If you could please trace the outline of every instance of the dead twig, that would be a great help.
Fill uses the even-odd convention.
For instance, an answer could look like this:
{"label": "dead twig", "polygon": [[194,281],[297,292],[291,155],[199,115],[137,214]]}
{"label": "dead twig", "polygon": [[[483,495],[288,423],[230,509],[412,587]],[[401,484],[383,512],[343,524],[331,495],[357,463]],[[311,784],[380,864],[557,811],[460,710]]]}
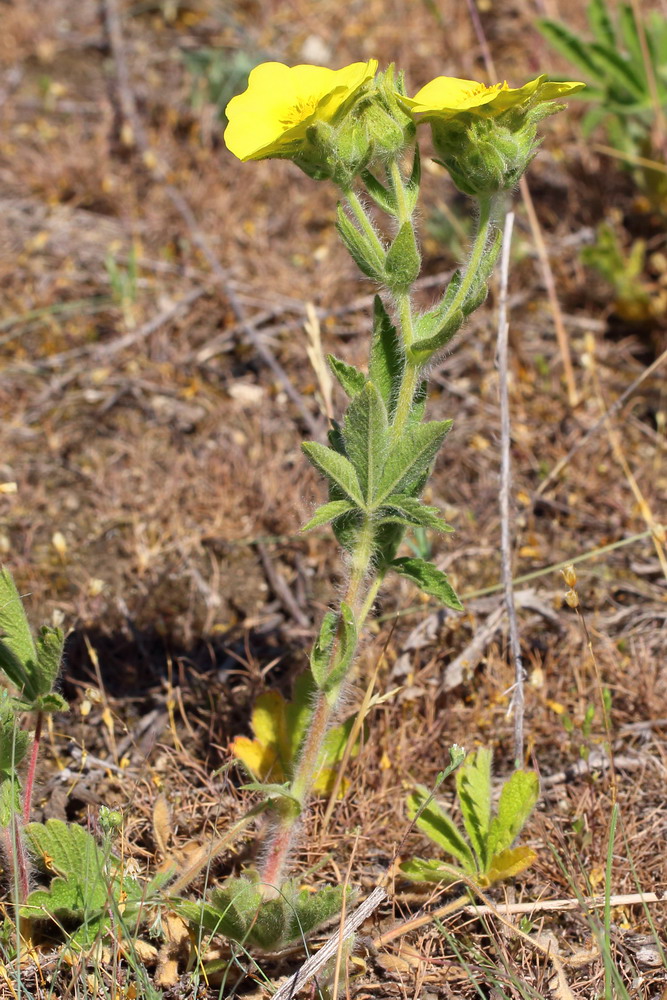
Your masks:
{"label": "dead twig", "polygon": [[310,621],[300,607],[284,577],[276,567],[270,557],[263,543],[257,542],[256,547],[267,580],[275,595],[294,620],[304,629],[310,629]]}
{"label": "dead twig", "polygon": [[515,682],[512,699],[514,715],[514,754],[516,767],[522,766],[524,754],[524,671],[521,654],[513,585],[512,562],[512,544],[510,520],[511,450],[508,374],[508,333],[507,306],[510,252],[514,217],[513,212],[508,212],[506,217],[501,256],[498,328],[496,363],[499,374],[499,391],[501,438],[501,475],[499,500],[501,524],[501,557],[505,604],[509,625],[510,648],[515,667]]}

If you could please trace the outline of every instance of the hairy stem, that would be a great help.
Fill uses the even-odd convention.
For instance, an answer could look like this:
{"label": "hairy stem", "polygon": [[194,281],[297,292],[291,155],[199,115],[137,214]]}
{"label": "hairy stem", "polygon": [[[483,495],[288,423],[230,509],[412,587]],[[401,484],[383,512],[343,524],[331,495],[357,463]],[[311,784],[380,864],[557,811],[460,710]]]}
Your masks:
{"label": "hairy stem", "polygon": [[478,276],[478,272],[487,247],[489,236],[493,223],[493,216],[494,200],[490,197],[479,199],[479,215],[477,223],[477,229],[466,269],[457,292],[447,311],[449,314],[453,314],[465,301],[467,295]]}
{"label": "hairy stem", "polygon": [[37,711],[34,736],[25,784],[23,804],[23,815],[25,824],[30,822],[34,782],[40,746],[43,723],[43,712]]}

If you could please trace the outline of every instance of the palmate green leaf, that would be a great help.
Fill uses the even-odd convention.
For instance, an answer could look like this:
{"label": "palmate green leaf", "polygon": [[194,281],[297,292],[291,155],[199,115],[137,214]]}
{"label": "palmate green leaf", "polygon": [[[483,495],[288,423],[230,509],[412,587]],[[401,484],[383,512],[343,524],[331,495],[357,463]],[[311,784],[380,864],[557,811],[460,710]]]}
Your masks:
{"label": "palmate green leaf", "polygon": [[455,530],[441,518],[439,510],[435,507],[426,505],[419,499],[408,495],[401,494],[397,495],[390,495],[385,501],[379,513],[380,518],[384,521],[394,520],[398,516],[399,522],[408,525],[419,525],[443,532],[450,532]]}
{"label": "palmate green leaf", "polygon": [[45,870],[54,871],[63,876],[82,879],[91,884],[100,879],[106,881],[107,873],[113,874],[119,868],[119,859],[113,855],[106,855],[89,832],[77,824],[69,824],[57,819],[49,819],[46,824],[36,823],[28,823],[24,829],[31,853],[39,860]]}
{"label": "palmate green leaf", "polygon": [[606,0],[591,0],[586,9],[587,17],[592,30],[598,43],[612,47],[616,46],[616,35],[614,27],[608,11]]}
{"label": "palmate green leaf", "polygon": [[49,917],[60,922],[86,919],[86,915],[92,915],[108,909],[110,899],[109,886],[101,879],[88,880],[75,875],[65,877],[57,876],[52,880],[48,889],[35,890],[29,894],[21,910],[21,916],[32,918]]}
{"label": "palmate green leaf", "polygon": [[511,847],[535,807],[539,794],[539,781],[536,773],[517,769],[502,787],[496,815],[491,822],[488,838],[489,857],[498,854]]}
{"label": "palmate green leaf", "polygon": [[491,769],[492,751],[486,748],[480,748],[468,756],[456,774],[457,793],[465,827],[477,857],[479,869],[485,872],[491,851],[488,839],[491,820]]}
{"label": "palmate green leaf", "polygon": [[353,466],[345,456],[317,442],[306,442],[302,444],[302,449],[311,463],[332,482],[351,500],[358,506],[363,508],[365,504],[357,475]]}
{"label": "palmate green leaf", "polygon": [[643,54],[635,17],[634,12],[631,5],[622,3],[619,8],[618,14],[619,22],[619,32],[623,42],[631,57],[633,64],[640,66],[643,64]]}
{"label": "palmate green leaf", "polygon": [[352,399],[364,388],[366,381],[364,374],[355,367],[345,362],[330,354],[326,357],[331,370],[348,397]]}
{"label": "palmate green leaf", "polygon": [[424,560],[412,557],[403,557],[392,560],[388,567],[414,583],[425,593],[437,598],[446,606],[454,610],[463,610],[463,606],[451,585],[445,573],[439,570],[432,564]]}
{"label": "palmate green leaf", "polygon": [[408,221],[402,225],[387,252],[384,264],[384,280],[394,291],[406,291],[418,276],[421,268],[421,256],[418,249],[412,224]]}
{"label": "palmate green leaf", "polygon": [[408,815],[411,820],[418,816],[416,823],[417,827],[446,852],[458,860],[467,874],[474,875],[476,871],[475,861],[471,850],[462,833],[450,817],[432,798],[431,794],[425,786],[417,786],[416,790],[407,799]]}
{"label": "palmate green leaf", "polygon": [[385,463],[388,449],[388,417],[385,405],[379,392],[370,380],[352,401],[346,413],[343,429],[343,436],[347,455],[356,472],[363,495],[368,505],[373,501]]}
{"label": "palmate green leaf", "polygon": [[319,507],[311,519],[301,528],[301,532],[306,532],[330,522],[350,511],[357,509],[351,501],[345,500],[340,500],[336,501],[331,501]]}
{"label": "palmate green leaf", "polygon": [[547,19],[538,19],[536,23],[538,30],[555,49],[586,75],[598,83],[603,83],[605,75],[594,60],[590,51],[590,44],[582,41],[578,36],[561,24]]}
{"label": "palmate green leaf", "polygon": [[444,439],[452,426],[452,420],[434,421],[409,427],[389,455],[374,500],[377,507],[390,495],[404,493],[411,494],[411,487],[430,471],[431,466]]}
{"label": "palmate green leaf", "polygon": [[359,230],[347,215],[340,203],[338,206],[336,227],[343,242],[351,256],[363,274],[378,282],[384,282],[385,278],[384,267],[385,262],[374,242]]}

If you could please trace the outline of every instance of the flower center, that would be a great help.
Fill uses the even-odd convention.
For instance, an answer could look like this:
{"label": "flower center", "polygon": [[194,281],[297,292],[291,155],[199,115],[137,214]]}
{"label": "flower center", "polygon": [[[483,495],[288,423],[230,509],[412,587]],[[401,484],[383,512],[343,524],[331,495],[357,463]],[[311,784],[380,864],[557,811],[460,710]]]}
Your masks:
{"label": "flower center", "polygon": [[314,113],[321,98],[318,94],[302,98],[298,98],[295,104],[290,108],[286,109],[280,120],[283,125],[287,128],[293,127],[299,124]]}

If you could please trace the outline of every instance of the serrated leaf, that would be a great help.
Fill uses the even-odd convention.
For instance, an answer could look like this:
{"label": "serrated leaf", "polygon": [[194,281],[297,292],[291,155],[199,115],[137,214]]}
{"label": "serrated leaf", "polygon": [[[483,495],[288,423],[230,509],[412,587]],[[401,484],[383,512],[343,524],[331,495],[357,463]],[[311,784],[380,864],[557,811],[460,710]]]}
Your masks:
{"label": "serrated leaf", "polygon": [[373,330],[369,364],[369,377],[380,393],[390,418],[392,415],[405,363],[400,339],[380,297],[375,295],[374,305]]}
{"label": "serrated leaf", "polygon": [[55,692],[50,692],[34,699],[30,706],[30,710],[48,713],[64,712],[69,710],[69,705],[59,693]]}
{"label": "serrated leaf", "polygon": [[388,416],[382,397],[370,380],[364,388],[352,401],[347,411],[343,428],[343,434],[347,456],[353,466],[367,504],[371,503],[375,495],[384,465],[388,449]]}
{"label": "serrated leaf", "polygon": [[97,879],[103,878],[106,872],[116,871],[120,860],[113,855],[106,855],[89,832],[77,824],[69,824],[57,819],[49,819],[46,824],[34,823],[27,824],[24,829],[31,852],[39,859],[46,870],[54,871],[63,876],[88,880],[92,883]]}
{"label": "serrated leaf", "polygon": [[521,846],[505,850],[493,856],[486,874],[489,884],[504,880],[513,877],[531,866],[537,858],[537,854],[532,848],[525,846]]}
{"label": "serrated leaf", "polygon": [[445,573],[437,569],[433,564],[421,559],[410,557],[403,557],[393,560],[390,564],[390,568],[414,583],[425,593],[437,598],[446,606],[454,610],[463,610],[463,606],[451,585]]}
{"label": "serrated leaf", "polygon": [[452,420],[446,421],[433,421],[408,427],[389,456],[382,475],[375,498],[376,508],[390,495],[402,493],[409,494],[413,485],[429,470],[445,437],[451,428]]}
{"label": "serrated leaf", "polygon": [[[402,522],[408,525],[419,525],[443,532],[450,532],[455,530],[441,518],[439,510],[435,507],[424,505],[420,499],[406,495],[390,495],[384,502],[383,507],[378,514],[382,519],[397,514],[402,518]],[[390,513],[386,516],[385,511]]]}
{"label": "serrated leaf", "polygon": [[363,170],[360,176],[366,187],[369,194],[375,203],[384,211],[391,215],[395,216],[397,212],[396,201],[393,192],[387,188],[368,170]]}
{"label": "serrated leaf", "polygon": [[384,264],[385,278],[386,283],[393,289],[397,291],[404,291],[408,289],[418,276],[421,268],[421,256],[418,249],[412,224],[407,220],[399,230],[387,252]]}
{"label": "serrated leaf", "polygon": [[[440,861],[433,859],[426,859],[414,858],[400,864],[398,868],[411,880],[417,882],[452,884],[458,879],[456,866],[446,866]],[[461,870],[461,874],[466,875],[467,873]]]}
{"label": "serrated leaf", "polygon": [[[429,790],[423,786],[418,786],[415,792],[411,793],[407,800],[408,814],[411,821],[419,814],[416,823],[417,827],[436,844],[459,861],[467,874],[474,875],[476,868],[473,855],[462,833],[446,812],[432,799]],[[431,801],[424,805],[430,797]]]}
{"label": "serrated leaf", "polygon": [[345,500],[340,500],[336,501],[331,501],[319,507],[311,519],[301,528],[301,532],[306,532],[330,522],[350,511],[358,509],[351,501]]}
{"label": "serrated leaf", "polygon": [[37,662],[38,668],[36,680],[39,695],[45,695],[50,692],[60,672],[64,643],[64,633],[57,627],[43,626],[40,630],[37,640]]}
{"label": "serrated leaf", "polygon": [[318,887],[316,892],[303,890],[290,900],[287,925],[283,945],[302,941],[308,935],[338,915],[341,910],[344,897],[348,908],[355,902],[356,893],[353,888],[340,886]]}
{"label": "serrated leaf", "polygon": [[365,506],[363,496],[357,475],[353,466],[345,456],[317,442],[306,442],[302,444],[302,449],[311,463],[324,475],[338,487],[350,499],[358,506],[362,508]]}
{"label": "serrated leaf", "polygon": [[488,842],[489,831],[491,820],[491,768],[492,752],[486,748],[479,748],[468,756],[456,774],[457,793],[465,827],[477,857],[479,870],[485,871],[491,851]]}
{"label": "serrated leaf", "polygon": [[72,875],[67,877],[58,876],[53,878],[47,890],[35,890],[29,894],[21,910],[21,915],[28,918],[50,917],[60,922],[65,921],[83,920],[89,914],[99,913],[109,905],[109,887],[100,879],[86,879]]}
{"label": "serrated leaf", "polygon": [[[10,572],[3,566],[0,570],[0,632],[5,633],[2,637],[2,643],[24,667],[29,663],[36,661],[37,654],[22,600]],[[9,677],[17,687],[21,688],[14,678]]]}
{"label": "serrated leaf", "polygon": [[345,362],[330,354],[326,357],[331,370],[348,397],[352,399],[364,388],[366,381],[364,374],[353,366]]}
{"label": "serrated leaf", "polygon": [[498,805],[497,813],[491,824],[488,839],[489,857],[498,854],[510,847],[521,831],[536,804],[539,794],[539,781],[536,773],[519,770],[513,773],[503,786]]}
{"label": "serrated leaf", "polygon": [[337,210],[337,218],[336,227],[343,242],[351,256],[363,274],[378,282],[384,282],[385,278],[384,269],[384,260],[374,242],[357,228],[339,203]]}
{"label": "serrated leaf", "polygon": [[330,610],[324,616],[318,637],[313,646],[310,656],[310,663],[312,675],[317,688],[323,689],[326,683],[329,671],[332,651],[336,635],[338,623],[338,616]]}
{"label": "serrated leaf", "polygon": [[596,82],[602,83],[604,79],[604,73],[600,70],[590,54],[590,45],[584,42],[575,34],[559,23],[546,19],[539,19],[536,23],[538,30],[557,51]]}

